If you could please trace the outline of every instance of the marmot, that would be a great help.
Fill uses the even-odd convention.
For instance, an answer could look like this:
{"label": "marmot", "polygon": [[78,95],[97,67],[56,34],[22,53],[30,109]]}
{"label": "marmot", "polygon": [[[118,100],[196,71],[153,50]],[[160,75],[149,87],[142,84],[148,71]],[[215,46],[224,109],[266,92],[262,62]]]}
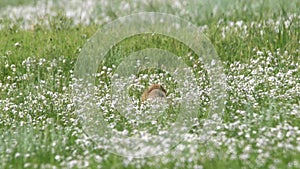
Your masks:
{"label": "marmot", "polygon": [[164,89],[162,85],[158,84],[154,84],[152,85],[146,90],[144,92],[142,96],[141,101],[143,102],[149,99],[151,99],[151,100],[155,98],[164,98],[166,97],[166,93],[167,93],[165,89]]}

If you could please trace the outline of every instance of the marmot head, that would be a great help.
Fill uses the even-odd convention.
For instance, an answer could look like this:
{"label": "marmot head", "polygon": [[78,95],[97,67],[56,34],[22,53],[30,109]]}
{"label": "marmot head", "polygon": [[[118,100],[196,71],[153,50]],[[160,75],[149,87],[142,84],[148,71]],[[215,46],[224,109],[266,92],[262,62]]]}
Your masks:
{"label": "marmot head", "polygon": [[146,90],[144,92],[141,99],[142,101],[143,102],[147,100],[148,99],[163,98],[167,97],[166,96],[166,91],[163,87],[162,85],[158,84],[154,84],[152,85]]}

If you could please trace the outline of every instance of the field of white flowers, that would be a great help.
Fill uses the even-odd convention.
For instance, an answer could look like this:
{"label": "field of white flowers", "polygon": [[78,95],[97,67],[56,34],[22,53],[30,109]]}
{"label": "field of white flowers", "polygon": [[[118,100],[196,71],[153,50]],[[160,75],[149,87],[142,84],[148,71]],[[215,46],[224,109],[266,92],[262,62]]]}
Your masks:
{"label": "field of white flowers", "polygon": [[[119,1],[111,2],[106,0],[70,1],[45,0],[41,1],[16,1],[0,1],[0,156],[0,168],[192,168],[196,169],[209,168],[300,168],[300,12],[300,2],[292,0],[288,3],[282,0],[250,1],[219,0],[205,1],[189,0],[179,1]],[[139,121],[139,117],[127,119],[115,110],[111,101],[112,96],[110,79],[114,77],[114,73],[118,68],[115,64],[119,59],[136,50],[148,47],[154,47],[176,52],[191,66],[191,72],[196,74],[193,80],[197,81],[201,84],[195,89],[201,108],[191,128],[186,132],[178,132],[174,137],[181,140],[175,146],[164,140],[161,149],[167,148],[166,153],[156,156],[141,158],[134,158],[121,153],[123,156],[110,152],[111,148],[121,151],[123,147],[113,137],[109,139],[104,138],[92,139],[85,129],[81,114],[87,114],[79,107],[88,100],[97,105],[97,111],[102,113],[107,128],[123,136],[139,136],[149,140],[154,133],[166,132],[176,119],[178,94],[184,89],[177,88],[172,76],[166,72],[154,70],[140,72],[127,82],[130,87],[128,93],[137,105],[142,92],[151,83],[164,83],[168,92],[168,97],[174,101],[163,115],[146,123]],[[209,81],[206,73],[198,59],[186,46],[162,36],[143,36],[126,39],[111,50],[108,61],[100,64],[94,88],[95,95],[82,95],[74,97],[74,92],[79,84],[74,71],[78,56],[84,45],[104,24],[126,15],[145,11],[169,13],[184,18],[198,27],[208,38],[214,46],[222,62],[226,78],[224,82],[226,94],[223,112],[210,112]],[[138,146],[151,152],[147,144]]]}

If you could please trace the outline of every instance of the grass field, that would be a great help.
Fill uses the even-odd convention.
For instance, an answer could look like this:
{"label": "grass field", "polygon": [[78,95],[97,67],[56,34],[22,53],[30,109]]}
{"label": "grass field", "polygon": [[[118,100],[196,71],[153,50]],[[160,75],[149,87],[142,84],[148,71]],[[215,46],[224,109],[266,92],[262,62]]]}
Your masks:
{"label": "grass field", "polygon": [[[232,0],[194,1],[167,1],[163,3],[159,1],[133,2],[117,1],[113,3],[105,0],[69,1],[4,0],[0,2],[0,161],[0,168],[192,168],[197,169],[234,168],[300,168],[300,12],[300,1],[296,0],[266,0],[236,1]],[[166,117],[161,117],[149,125],[126,119],[109,106],[111,78],[116,64],[131,52],[149,47],[167,50],[175,53],[192,67],[196,78],[202,85],[203,97],[199,98],[201,106],[197,120],[189,132],[179,137],[184,138],[177,146],[163,155],[144,158],[133,158],[120,156],[105,150],[105,146],[92,140],[84,130],[77,111],[78,106],[76,103],[84,100],[74,100],[72,93],[77,80],[74,74],[74,67],[81,50],[98,29],[102,28],[104,24],[131,13],[150,11],[169,13],[179,16],[195,24],[208,38],[214,46],[222,62],[226,76],[226,100],[223,112],[216,117],[217,121],[212,120],[208,112],[210,101],[205,92],[210,87],[202,73],[206,75],[201,63],[193,63],[197,58],[187,46],[171,38],[146,34],[131,37],[114,46],[107,55],[108,59],[99,66],[98,82],[95,87],[96,94],[93,99],[99,104],[105,119],[112,129],[131,135],[144,131],[162,130],[170,124],[176,111],[176,105],[166,113]],[[163,82],[171,95],[176,96],[178,90],[169,74],[155,70],[138,72],[136,83],[129,91],[131,98],[138,100],[145,87],[154,82]],[[204,136],[202,129],[206,126],[213,126],[205,130]],[[208,138],[203,142],[202,137]]]}

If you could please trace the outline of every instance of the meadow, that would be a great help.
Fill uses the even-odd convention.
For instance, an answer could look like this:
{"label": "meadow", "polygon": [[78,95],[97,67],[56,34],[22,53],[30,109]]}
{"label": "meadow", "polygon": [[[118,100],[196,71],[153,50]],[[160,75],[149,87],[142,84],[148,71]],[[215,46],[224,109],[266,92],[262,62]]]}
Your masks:
{"label": "meadow", "polygon": [[[258,0],[166,1],[139,1],[127,2],[123,1],[91,0],[85,1],[27,0],[0,1],[0,161],[0,168],[191,168],[195,169],[236,168],[300,168],[300,13],[300,1],[296,0]],[[175,53],[185,61],[195,75],[195,81],[199,81],[199,104],[201,108],[193,125],[186,133],[179,133],[178,137],[183,137],[180,143],[162,155],[140,158],[133,158],[106,151],[106,145],[91,139],[84,129],[78,107],[86,102],[85,98],[90,99],[98,105],[106,123],[112,130],[130,136],[141,134],[156,134],[171,126],[178,112],[176,103],[168,109],[164,115],[147,123],[142,123],[135,119],[126,119],[111,106],[111,79],[118,64],[130,53],[147,48],[157,48]],[[211,118],[209,92],[210,84],[205,70],[194,52],[185,45],[171,38],[159,35],[146,34],[130,37],[113,47],[107,55],[107,59],[99,65],[93,90],[97,94],[82,96],[74,99],[74,90],[78,80],[74,74],[77,59],[85,44],[106,24],[120,17],[137,12],[156,12],[169,13],[180,17],[194,24],[212,43],[222,63],[226,77],[226,97],[223,110]],[[180,91],[171,75],[161,70],[143,70],[133,77],[128,93],[133,100],[138,101],[144,89],[152,83],[164,83],[171,99],[180,98]],[[118,149],[123,148],[118,145],[111,145]]]}

